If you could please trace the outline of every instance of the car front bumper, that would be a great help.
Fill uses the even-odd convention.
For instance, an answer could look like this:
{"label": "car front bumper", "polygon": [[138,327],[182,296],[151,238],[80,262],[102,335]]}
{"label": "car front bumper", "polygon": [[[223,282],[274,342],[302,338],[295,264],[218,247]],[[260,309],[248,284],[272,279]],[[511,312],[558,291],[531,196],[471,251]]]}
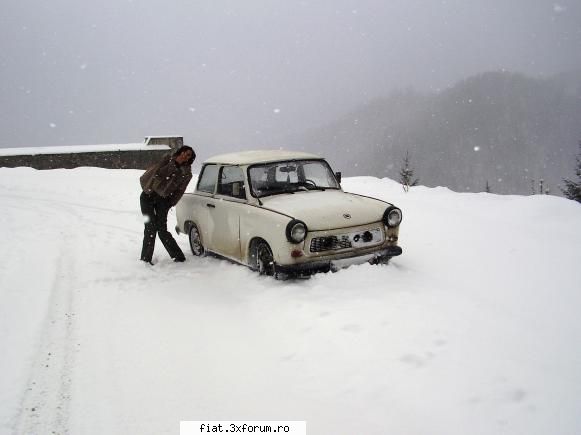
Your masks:
{"label": "car front bumper", "polygon": [[306,275],[318,272],[326,272],[333,271],[353,265],[376,261],[402,255],[402,248],[398,246],[389,246],[376,252],[360,255],[357,254],[349,256],[338,256],[335,258],[323,260],[317,260],[301,263],[289,265],[285,265],[275,264],[275,271],[279,273],[297,275]]}

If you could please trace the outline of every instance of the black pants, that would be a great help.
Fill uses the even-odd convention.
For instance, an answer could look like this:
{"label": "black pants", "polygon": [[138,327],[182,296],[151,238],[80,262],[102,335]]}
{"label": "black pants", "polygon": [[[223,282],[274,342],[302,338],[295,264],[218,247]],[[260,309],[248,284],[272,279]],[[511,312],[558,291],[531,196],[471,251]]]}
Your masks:
{"label": "black pants", "polygon": [[167,216],[171,205],[167,199],[161,197],[155,193],[148,194],[142,192],[140,198],[141,211],[144,216],[145,222],[144,236],[141,256],[141,260],[151,262],[154,250],[156,237],[157,232],[161,241],[167,251],[172,258],[177,259],[184,258],[184,254],[173,237],[167,229]]}

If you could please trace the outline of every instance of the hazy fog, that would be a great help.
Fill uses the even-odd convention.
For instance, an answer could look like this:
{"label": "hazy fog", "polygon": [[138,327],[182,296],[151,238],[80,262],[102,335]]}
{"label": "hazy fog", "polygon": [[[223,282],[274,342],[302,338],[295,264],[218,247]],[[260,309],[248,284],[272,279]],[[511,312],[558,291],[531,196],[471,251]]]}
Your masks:
{"label": "hazy fog", "polygon": [[108,143],[140,141],[144,135],[181,134],[205,156],[217,150],[284,146],[284,136],[324,123],[364,102],[399,88],[438,89],[477,72],[505,69],[535,75],[548,75],[581,67],[581,2],[577,0],[558,1],[528,0],[325,0],[317,1],[249,0],[163,1],[147,0],[55,1],[3,0],[0,21],[0,147]]}

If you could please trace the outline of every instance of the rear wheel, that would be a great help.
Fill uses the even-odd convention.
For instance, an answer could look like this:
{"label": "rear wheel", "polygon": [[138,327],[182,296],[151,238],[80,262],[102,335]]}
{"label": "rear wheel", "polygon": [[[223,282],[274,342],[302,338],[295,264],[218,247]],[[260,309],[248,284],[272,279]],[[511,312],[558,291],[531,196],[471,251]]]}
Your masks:
{"label": "rear wheel", "polygon": [[205,250],[202,243],[198,227],[194,224],[192,224],[189,231],[189,237],[190,247],[192,252],[194,256],[205,256]]}

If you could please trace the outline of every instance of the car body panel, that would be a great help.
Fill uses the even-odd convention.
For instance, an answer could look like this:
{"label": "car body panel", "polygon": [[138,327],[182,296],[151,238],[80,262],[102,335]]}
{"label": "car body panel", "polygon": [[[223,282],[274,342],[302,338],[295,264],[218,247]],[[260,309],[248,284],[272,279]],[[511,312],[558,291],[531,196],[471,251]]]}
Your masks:
{"label": "car body panel", "polygon": [[240,218],[241,234],[240,232],[241,252],[241,256],[240,260],[245,264],[250,264],[250,251],[252,240],[261,239],[266,241],[272,249],[275,262],[279,263],[283,262],[287,262],[290,257],[290,253],[296,245],[292,244],[286,239],[285,232],[286,226],[290,220],[288,216],[270,211],[261,207],[248,206],[246,212],[241,214]]}
{"label": "car body panel", "polygon": [[207,244],[215,248],[225,256],[231,258],[240,259],[241,255],[240,240],[240,215],[244,212],[245,204],[238,200],[216,197],[206,200],[215,207],[209,207],[208,218],[207,222],[211,228],[209,232]]}
{"label": "car body panel", "polygon": [[328,189],[324,191],[313,191],[297,192],[293,194],[270,196],[262,199],[264,207],[279,212],[296,217],[306,223],[309,231],[314,231],[357,226],[380,221],[386,208],[386,203],[382,201],[346,193],[341,190]]}

